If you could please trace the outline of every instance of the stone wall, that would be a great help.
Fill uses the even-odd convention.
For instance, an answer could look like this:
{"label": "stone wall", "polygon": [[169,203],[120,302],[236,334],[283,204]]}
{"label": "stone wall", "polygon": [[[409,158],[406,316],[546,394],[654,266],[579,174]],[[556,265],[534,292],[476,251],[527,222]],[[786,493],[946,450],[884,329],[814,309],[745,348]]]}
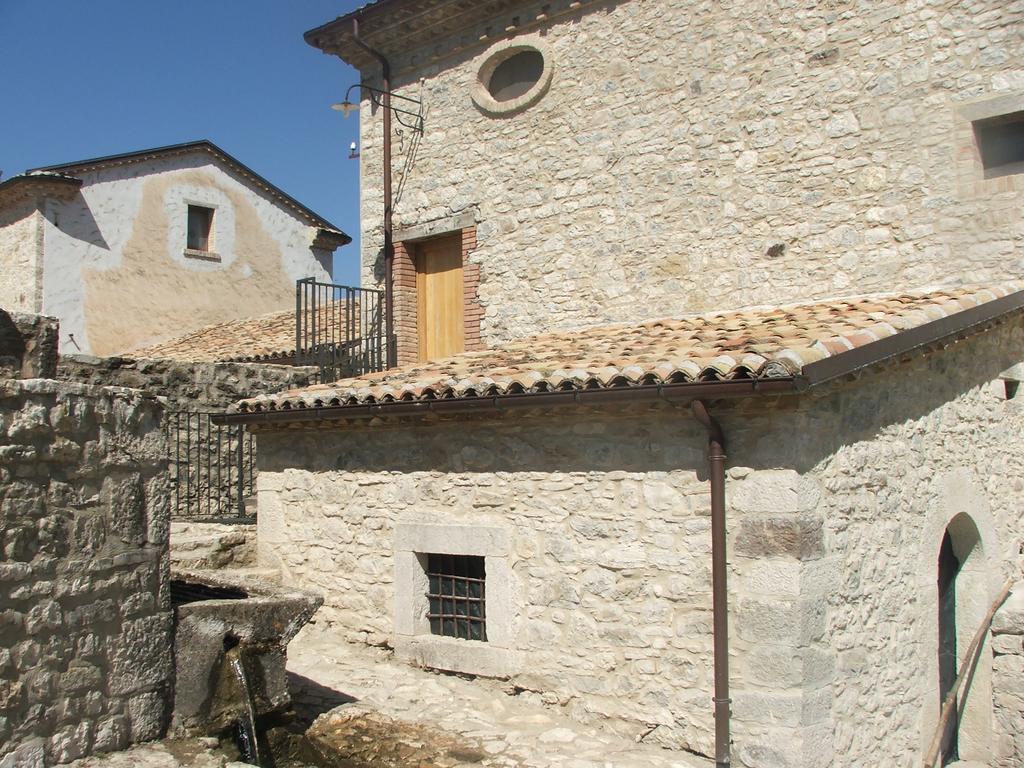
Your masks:
{"label": "stone wall", "polygon": [[179,570],[207,570],[248,568],[256,565],[256,525],[236,523],[229,525],[203,522],[178,520],[171,523],[171,566]]}
{"label": "stone wall", "polygon": [[999,768],[1013,768],[1024,764],[1024,730],[1020,727],[1024,713],[1024,583],[1019,582],[1014,585],[1012,594],[995,615],[992,630],[992,648],[994,655],[993,687],[996,727],[1000,740],[997,758],[993,765]]}
{"label": "stone wall", "polygon": [[219,427],[211,423],[209,414],[223,412],[230,404],[243,398],[307,385],[312,382],[317,368],[253,363],[196,363],[168,360],[139,360],[65,355],[60,358],[58,372],[59,378],[88,384],[135,388],[159,397],[164,401],[167,413],[165,420],[170,462],[171,514],[176,519],[219,521],[240,518],[251,519],[256,510],[250,499],[253,493],[254,443],[241,427]]}
{"label": "stone wall", "polygon": [[38,209],[36,200],[32,198],[13,203],[0,210],[0,306],[12,312],[37,313],[41,308],[41,289],[38,272],[41,268],[42,250],[42,217]]}
{"label": "stone wall", "polygon": [[395,589],[398,527],[444,525],[444,545],[471,538],[458,526],[478,526],[477,541],[498,543],[488,554],[488,574],[500,563],[505,583],[488,582],[489,602],[502,588],[508,608],[502,618],[488,602],[490,647],[494,647],[494,622],[502,621],[505,636],[501,652],[475,666],[435,657],[433,666],[512,677],[515,686],[544,694],[583,721],[613,722],[634,736],[661,725],[666,743],[708,753],[712,728],[707,699],[711,684],[708,490],[696,471],[703,459],[703,434],[685,414],[675,418],[620,420],[594,416],[574,422],[561,418],[523,424],[443,424],[429,430],[406,429],[257,435],[260,462],[258,540],[260,565],[280,568],[286,583],[317,589],[327,598],[318,616],[339,626],[351,642],[393,645],[401,595]]}
{"label": "stone wall", "polygon": [[219,411],[242,398],[306,386],[312,383],[316,368],[252,363],[197,363],[169,360],[136,360],[128,358],[100,358],[83,355],[62,355],[59,362],[58,375],[60,379],[96,385],[136,388],[166,398],[168,410]]}
{"label": "stone wall", "polygon": [[[972,586],[966,595],[957,589],[957,647],[961,658],[990,603],[1006,578],[1020,572],[1021,512],[1024,507],[1024,453],[1020,449],[1024,427],[1024,402],[1009,398],[1000,374],[1024,357],[1024,333],[1018,321],[933,356],[930,360],[897,369],[871,386],[854,387],[835,416],[816,423],[815,434],[835,432],[829,456],[814,467],[813,475],[823,492],[814,512],[833,566],[827,611],[819,628],[831,657],[832,741],[837,765],[863,763],[883,753],[895,764],[912,764],[922,758],[938,717],[937,626],[937,560],[944,533],[953,521],[969,519],[980,539],[964,568]],[[992,651],[985,646],[961,726],[961,759],[987,762],[992,756],[991,687]]]}
{"label": "stone wall", "polygon": [[0,378],[53,378],[56,373],[57,360],[58,324],[55,319],[32,314],[9,313],[0,307]]}
{"label": "stone wall", "polygon": [[166,458],[158,403],[134,391],[102,389],[67,382],[4,380],[0,384],[0,710],[0,767],[42,766],[160,736],[170,714],[172,616],[168,592],[168,520]]}
{"label": "stone wall", "polygon": [[[517,35],[541,13],[551,15],[569,3],[522,3],[452,39],[423,50],[390,51],[398,93],[422,100],[427,117],[422,137],[406,132],[395,140],[396,230],[467,214],[476,221],[478,246],[466,259],[479,268],[482,341],[489,344],[542,331],[740,306],[929,285],[1004,279],[1022,273],[1024,174],[984,179],[970,121],[990,110],[1024,110],[1024,38],[1014,32],[1024,23],[1024,7],[999,0],[882,4],[858,0],[739,3],[667,3],[650,0],[598,2]],[[537,104],[517,114],[492,118],[475,107],[469,95],[492,44],[508,38],[545,47],[554,71],[549,91]],[[379,111],[367,105],[360,111],[364,285],[380,283],[382,123]],[[377,68],[363,72],[364,81],[375,82]]]}
{"label": "stone wall", "polygon": [[[351,642],[392,646],[415,664],[510,677],[513,689],[535,691],[579,720],[621,730],[649,742],[710,755],[713,735],[710,700],[712,678],[709,505],[702,431],[685,412],[558,411],[545,418],[304,432],[259,432],[260,564],[280,568],[286,583],[317,588],[327,597],[321,616],[341,629]],[[1024,408],[1007,396],[998,375],[1024,356],[1024,332],[1018,322],[823,395],[717,408],[727,437],[735,758],[746,768],[911,764],[921,759],[937,715],[935,564],[948,521],[967,512],[981,533],[982,580],[964,603],[963,633],[974,633],[973,612],[1020,565]],[[421,633],[415,553],[434,551],[484,555],[489,575],[488,624],[495,623],[498,643],[441,642]],[[991,695],[991,651],[986,648],[971,697],[972,713]],[[973,719],[963,743],[993,750],[992,723]]]}

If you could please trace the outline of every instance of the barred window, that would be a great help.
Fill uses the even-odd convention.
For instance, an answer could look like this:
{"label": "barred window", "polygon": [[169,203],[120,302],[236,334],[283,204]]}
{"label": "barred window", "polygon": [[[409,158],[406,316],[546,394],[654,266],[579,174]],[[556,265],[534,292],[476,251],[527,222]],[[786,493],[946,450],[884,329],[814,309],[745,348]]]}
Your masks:
{"label": "barred window", "polygon": [[486,642],[485,579],[485,557],[437,554],[427,554],[428,594],[428,618],[432,634]]}

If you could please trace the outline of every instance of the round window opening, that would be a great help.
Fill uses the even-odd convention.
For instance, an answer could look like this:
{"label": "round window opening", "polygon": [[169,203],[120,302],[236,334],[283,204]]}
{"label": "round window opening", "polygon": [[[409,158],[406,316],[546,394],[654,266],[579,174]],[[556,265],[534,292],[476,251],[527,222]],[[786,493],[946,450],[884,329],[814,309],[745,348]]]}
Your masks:
{"label": "round window opening", "polygon": [[530,91],[540,80],[544,72],[544,58],[540,51],[532,49],[524,49],[501,62],[494,70],[487,84],[487,89],[492,98],[500,104],[517,99]]}
{"label": "round window opening", "polygon": [[543,41],[516,39],[497,44],[488,53],[481,65],[471,91],[471,97],[476,106],[486,114],[496,117],[505,117],[515,115],[535,104],[547,93],[553,77],[552,55]]}

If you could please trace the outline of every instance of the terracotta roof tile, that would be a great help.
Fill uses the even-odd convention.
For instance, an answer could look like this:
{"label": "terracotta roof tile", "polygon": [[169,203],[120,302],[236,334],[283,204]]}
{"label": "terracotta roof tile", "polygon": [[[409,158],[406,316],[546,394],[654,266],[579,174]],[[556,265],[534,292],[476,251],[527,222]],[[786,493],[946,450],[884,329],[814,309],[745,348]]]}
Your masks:
{"label": "terracotta roof tile", "polygon": [[129,352],[128,356],[143,359],[168,359],[195,362],[257,361],[293,356],[295,352],[295,310],[291,309],[250,318],[211,325],[158,344]]}
{"label": "terracotta roof tile", "polygon": [[808,364],[838,355],[929,322],[1024,289],[1024,281],[993,286],[971,286],[942,290],[845,298],[776,307],[760,307],[545,334],[517,340],[497,348],[399,368],[362,377],[243,400],[233,410],[246,412],[459,397],[615,386],[621,380],[635,385],[749,378],[776,378],[797,375]]}

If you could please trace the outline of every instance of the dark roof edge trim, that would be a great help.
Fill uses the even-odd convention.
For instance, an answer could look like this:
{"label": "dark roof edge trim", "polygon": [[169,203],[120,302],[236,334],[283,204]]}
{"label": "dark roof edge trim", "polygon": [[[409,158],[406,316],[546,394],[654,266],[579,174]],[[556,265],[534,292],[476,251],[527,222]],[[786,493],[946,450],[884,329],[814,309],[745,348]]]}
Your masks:
{"label": "dark roof edge trim", "polygon": [[936,344],[961,338],[980,332],[1011,314],[1021,311],[1024,306],[1024,291],[1020,291],[952,314],[862,346],[806,365],[802,368],[801,376],[809,387],[816,387],[840,378],[856,374],[868,368],[901,356]]}
{"label": "dark roof edge trim", "polygon": [[26,169],[26,173],[49,172],[63,172],[124,161],[134,161],[156,155],[198,149],[213,149],[227,156],[225,152],[210,141],[205,139],[197,140],[127,152],[89,158],[81,160]]}
{"label": "dark roof edge trim", "polygon": [[697,398],[739,398],[760,395],[777,395],[794,393],[802,389],[797,379],[787,377],[766,379],[741,379],[706,382],[649,385],[536,393],[525,393],[480,397],[411,401],[397,401],[382,403],[217,414],[212,417],[214,424],[241,424],[264,425],[381,417],[416,417],[428,414],[449,415],[533,408],[645,403],[660,401],[683,404]]}
{"label": "dark roof edge trim", "polygon": [[352,238],[330,222],[209,140],[197,140],[147,149],[92,158],[79,161],[35,168],[27,170],[26,175],[41,172],[80,172],[96,167],[129,163],[169,154],[181,154],[193,151],[205,151],[234,166],[258,185],[263,185],[269,193],[297,211],[320,230],[317,237],[330,236],[342,245],[350,243]]}

